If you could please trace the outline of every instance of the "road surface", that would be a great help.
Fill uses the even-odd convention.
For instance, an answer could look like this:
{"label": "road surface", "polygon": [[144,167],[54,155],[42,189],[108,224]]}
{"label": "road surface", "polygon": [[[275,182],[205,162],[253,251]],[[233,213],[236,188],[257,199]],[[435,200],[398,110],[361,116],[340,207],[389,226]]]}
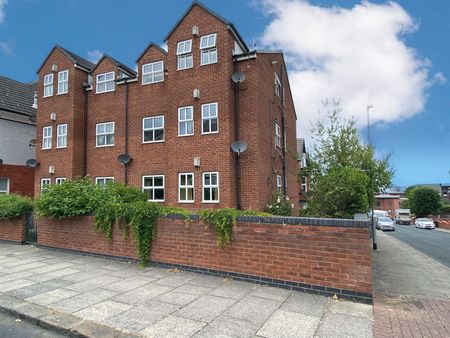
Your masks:
{"label": "road surface", "polygon": [[406,243],[422,253],[431,257],[449,268],[450,268],[450,233],[441,231],[421,229],[416,229],[414,225],[406,226],[408,225],[396,225],[396,232],[384,232]]}
{"label": "road surface", "polygon": [[15,317],[0,311],[0,337],[11,338],[56,338],[67,337],[51,331],[46,330],[37,325],[32,323],[25,320],[19,320]]}

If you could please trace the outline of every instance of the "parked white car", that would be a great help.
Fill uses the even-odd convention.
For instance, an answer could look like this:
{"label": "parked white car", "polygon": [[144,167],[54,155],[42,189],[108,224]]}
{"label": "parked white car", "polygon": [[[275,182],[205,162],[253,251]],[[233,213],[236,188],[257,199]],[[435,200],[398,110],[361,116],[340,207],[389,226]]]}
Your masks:
{"label": "parked white car", "polygon": [[377,223],[376,228],[381,230],[384,231],[388,230],[393,231],[395,231],[395,223],[391,218],[387,217],[378,217],[377,219]]}
{"label": "parked white car", "polygon": [[415,222],[415,227],[421,229],[435,229],[435,225],[433,221],[431,219],[427,218],[417,218]]}

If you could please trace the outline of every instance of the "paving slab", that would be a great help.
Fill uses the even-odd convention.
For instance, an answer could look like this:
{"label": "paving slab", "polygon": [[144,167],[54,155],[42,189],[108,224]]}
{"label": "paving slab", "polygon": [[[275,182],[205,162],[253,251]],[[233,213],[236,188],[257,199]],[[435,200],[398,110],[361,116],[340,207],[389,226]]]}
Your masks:
{"label": "paving slab", "polygon": [[256,290],[251,293],[252,296],[257,296],[259,297],[271,299],[284,301],[285,300],[291,295],[292,291],[293,290],[289,290],[280,288],[265,286],[259,286]]}
{"label": "paving slab", "polygon": [[286,301],[281,307],[282,310],[287,311],[302,313],[307,315],[320,317],[324,313],[325,307],[328,301],[328,298],[322,297],[318,297],[315,295],[297,292],[293,292]]}
{"label": "paving slab", "polygon": [[237,301],[232,299],[214,296],[207,295],[203,295],[196,300],[179,310],[175,315],[196,320],[205,322],[209,322],[213,320],[220,315],[235,303]]}
{"label": "paving slab", "polygon": [[254,333],[258,330],[258,326],[252,323],[247,321],[229,317],[225,316],[218,316],[214,321],[210,323],[206,326],[198,333],[193,336],[193,338],[225,337],[230,338],[247,338],[254,337]]}
{"label": "paving slab", "polygon": [[263,324],[275,311],[283,302],[279,300],[268,299],[254,296],[246,296],[234,305],[227,310],[224,315],[235,318],[244,320],[250,322],[259,326]]}
{"label": "paving slab", "polygon": [[320,319],[318,317],[310,316],[300,313],[281,310],[277,310],[262,327],[258,330],[257,335],[269,338],[277,337],[282,338],[294,338],[313,337],[318,327]]}
{"label": "paving slab", "polygon": [[95,304],[109,299],[117,295],[117,292],[109,290],[99,289],[95,289],[55,303],[50,304],[49,307],[63,312],[69,313],[73,313],[79,310],[86,308]]}
{"label": "paving slab", "polygon": [[97,322],[101,322],[120,313],[124,312],[130,309],[131,307],[130,305],[113,301],[107,300],[81,310],[74,313],[76,316]]}
{"label": "paving slab", "polygon": [[25,299],[26,301],[34,303],[39,305],[46,306],[52,303],[55,303],[64,299],[76,296],[76,295],[80,294],[74,291],[61,288],[39,294]]}
{"label": "paving slab", "polygon": [[191,319],[169,315],[163,319],[140,331],[139,333],[147,337],[153,337],[176,338],[186,338],[190,337],[194,334],[202,329],[206,324],[206,323],[200,321],[196,321]]}
{"label": "paving slab", "polygon": [[153,298],[170,291],[174,289],[171,287],[155,284],[150,283],[143,286],[121,294],[114,297],[113,296],[113,300],[129,304],[136,305],[145,303]]}
{"label": "paving slab", "polygon": [[154,298],[156,300],[167,303],[172,304],[179,305],[180,307],[188,304],[198,298],[198,295],[196,295],[191,293],[187,293],[177,292],[175,288],[174,290],[163,294]]}
{"label": "paving slab", "polygon": [[372,323],[363,317],[352,316],[347,314],[331,313],[326,313],[323,318],[317,331],[316,337],[321,338],[331,337],[340,338],[373,338],[372,327]]}
{"label": "paving slab", "polygon": [[106,320],[103,323],[122,330],[134,332],[140,331],[161,319],[176,311],[179,307],[175,305],[163,303],[156,301],[152,301],[145,304],[145,306],[138,306]]}
{"label": "paving slab", "polygon": [[243,297],[249,293],[255,290],[258,286],[254,284],[238,281],[228,280],[223,283],[216,288],[212,290],[209,294],[222,297],[229,298],[239,299]]}

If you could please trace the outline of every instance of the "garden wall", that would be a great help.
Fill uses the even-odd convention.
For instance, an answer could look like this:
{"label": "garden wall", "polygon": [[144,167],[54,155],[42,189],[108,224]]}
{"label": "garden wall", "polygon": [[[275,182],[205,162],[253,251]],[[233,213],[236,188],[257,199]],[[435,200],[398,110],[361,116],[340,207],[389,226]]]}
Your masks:
{"label": "garden wall", "polygon": [[[256,217],[240,217],[234,231],[234,240],[229,248],[221,248],[216,245],[216,236],[213,227],[206,230],[203,221],[194,220],[187,227],[184,220],[176,216],[159,220],[156,239],[153,243],[151,258],[153,262],[165,266],[173,266],[204,273],[229,276],[235,279],[246,280],[300,290],[308,292],[329,295],[337,294],[342,297],[371,303],[372,289],[371,252],[368,223],[346,220],[314,219],[283,217],[266,218]],[[121,230],[116,226],[111,244],[104,240],[103,234],[94,230],[92,217],[86,216],[70,220],[56,221],[40,217],[38,224],[38,245],[120,257],[137,258],[134,240],[123,240]]]}
{"label": "garden wall", "polygon": [[7,241],[22,243],[24,241],[25,229],[25,219],[26,218],[23,217],[16,219],[0,220],[0,240]]}

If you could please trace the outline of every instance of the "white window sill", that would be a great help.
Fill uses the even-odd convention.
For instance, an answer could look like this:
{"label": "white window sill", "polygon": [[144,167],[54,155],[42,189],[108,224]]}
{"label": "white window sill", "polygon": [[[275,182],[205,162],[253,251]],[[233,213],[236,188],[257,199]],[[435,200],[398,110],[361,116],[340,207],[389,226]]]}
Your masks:
{"label": "white window sill", "polygon": [[156,141],[143,141],[142,144],[146,144],[159,143],[163,143],[166,141],[164,140],[160,140]]}
{"label": "white window sill", "polygon": [[213,132],[204,132],[200,133],[203,135],[216,134],[220,133],[218,132],[220,131],[215,131]]}
{"label": "white window sill", "polygon": [[115,145],[113,144],[111,145],[96,145],[96,148],[99,148],[112,147]]}

